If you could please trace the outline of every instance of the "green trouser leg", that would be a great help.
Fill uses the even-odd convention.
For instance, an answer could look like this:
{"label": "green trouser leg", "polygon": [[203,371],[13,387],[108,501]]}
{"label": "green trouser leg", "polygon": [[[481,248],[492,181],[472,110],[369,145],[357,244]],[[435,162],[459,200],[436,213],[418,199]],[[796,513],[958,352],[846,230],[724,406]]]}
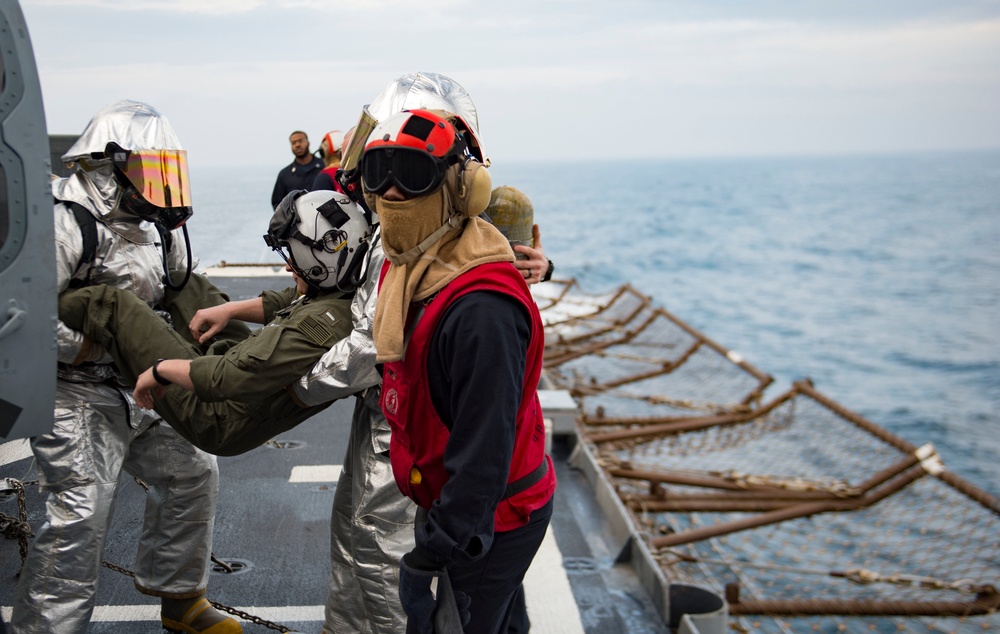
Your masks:
{"label": "green trouser leg", "polygon": [[[204,275],[192,274],[186,285],[181,290],[165,289],[162,307],[169,312],[175,328],[184,339],[194,345],[198,342],[191,336],[188,325],[198,309],[224,304],[229,301],[229,297],[210,282]],[[209,346],[222,346],[222,350],[214,353],[221,354],[226,349],[247,338],[251,331],[243,321],[231,320],[223,330],[216,334],[208,344],[200,347],[203,353],[207,353]]]}
{"label": "green trouser leg", "polygon": [[134,385],[136,378],[159,358],[192,359],[201,355],[200,350],[177,332],[142,300],[129,291],[103,285],[96,285],[62,292],[59,299],[59,317],[69,327],[79,331],[93,341],[100,344],[109,353],[128,382]]}
{"label": "green trouser leg", "polygon": [[[59,298],[59,318],[69,327],[84,333],[88,338],[102,345],[111,356],[122,374],[131,384],[159,358],[192,359],[202,356],[199,347],[187,340],[130,291],[99,285],[66,291]],[[247,406],[231,401],[201,402],[196,394],[177,386],[170,386],[163,397],[156,400],[156,412],[186,439],[203,450],[220,455],[232,455],[256,446],[232,448],[236,434],[248,424]]]}

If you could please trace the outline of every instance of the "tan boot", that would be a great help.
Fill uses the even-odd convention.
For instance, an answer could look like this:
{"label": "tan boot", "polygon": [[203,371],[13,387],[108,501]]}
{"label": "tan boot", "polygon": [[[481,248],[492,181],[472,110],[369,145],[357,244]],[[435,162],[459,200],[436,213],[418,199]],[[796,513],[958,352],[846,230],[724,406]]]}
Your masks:
{"label": "tan boot", "polygon": [[243,630],[239,622],[218,612],[204,596],[198,598],[185,600],[162,599],[161,618],[162,625],[167,631],[179,634],[242,634]]}

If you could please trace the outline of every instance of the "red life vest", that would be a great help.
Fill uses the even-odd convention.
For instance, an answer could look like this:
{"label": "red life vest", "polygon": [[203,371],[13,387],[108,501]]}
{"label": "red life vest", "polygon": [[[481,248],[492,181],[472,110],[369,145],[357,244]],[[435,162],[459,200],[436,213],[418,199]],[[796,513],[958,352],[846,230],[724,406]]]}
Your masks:
{"label": "red life vest", "polygon": [[[455,300],[468,293],[478,291],[498,292],[514,298],[524,305],[531,318],[531,335],[527,350],[527,364],[516,422],[514,448],[508,479],[508,486],[536,471],[545,460],[547,469],[541,479],[526,489],[502,500],[494,512],[494,529],[499,532],[512,530],[526,524],[531,512],[547,503],[554,491],[556,483],[553,465],[544,451],[545,435],[543,418],[537,392],[544,352],[544,332],[538,309],[521,275],[508,263],[492,263],[475,267],[452,281],[428,304],[410,336],[403,359],[384,364],[381,402],[383,411],[391,427],[390,458],[396,482],[401,492],[428,510],[450,477],[443,465],[443,455],[450,433],[433,406],[426,368],[431,340],[440,319]],[[383,279],[389,265],[387,261],[382,273]]]}
{"label": "red life vest", "polygon": [[324,168],[320,172],[328,175],[334,186],[334,190],[341,194],[345,193],[341,185],[336,177],[336,172],[342,168],[339,166],[332,166]]}

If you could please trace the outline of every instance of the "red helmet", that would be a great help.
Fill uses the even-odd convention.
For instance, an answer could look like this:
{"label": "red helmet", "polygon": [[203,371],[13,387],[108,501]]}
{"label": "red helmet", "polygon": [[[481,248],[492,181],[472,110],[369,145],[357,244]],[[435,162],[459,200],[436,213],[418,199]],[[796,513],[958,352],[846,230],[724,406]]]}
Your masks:
{"label": "red helmet", "polygon": [[362,184],[366,192],[381,195],[394,184],[407,195],[418,196],[432,192],[441,182],[445,172],[449,166],[460,161],[466,153],[466,145],[447,118],[447,114],[428,110],[415,110],[398,113],[378,124],[369,136],[361,163]]}

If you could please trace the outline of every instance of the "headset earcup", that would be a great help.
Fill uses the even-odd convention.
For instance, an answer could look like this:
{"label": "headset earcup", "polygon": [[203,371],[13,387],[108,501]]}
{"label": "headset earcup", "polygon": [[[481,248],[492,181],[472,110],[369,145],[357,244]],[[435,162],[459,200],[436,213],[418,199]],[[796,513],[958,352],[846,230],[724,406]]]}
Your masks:
{"label": "headset earcup", "polygon": [[445,174],[444,185],[451,200],[454,210],[467,217],[474,217],[482,213],[487,207],[490,201],[492,192],[492,181],[487,169],[480,163],[474,160],[469,160],[465,165],[457,164],[451,166]]}
{"label": "headset earcup", "polygon": [[464,212],[466,216],[471,217],[478,216],[488,207],[492,192],[492,180],[486,167],[478,162],[470,161],[466,168],[466,172],[463,176],[466,182],[467,196]]}

